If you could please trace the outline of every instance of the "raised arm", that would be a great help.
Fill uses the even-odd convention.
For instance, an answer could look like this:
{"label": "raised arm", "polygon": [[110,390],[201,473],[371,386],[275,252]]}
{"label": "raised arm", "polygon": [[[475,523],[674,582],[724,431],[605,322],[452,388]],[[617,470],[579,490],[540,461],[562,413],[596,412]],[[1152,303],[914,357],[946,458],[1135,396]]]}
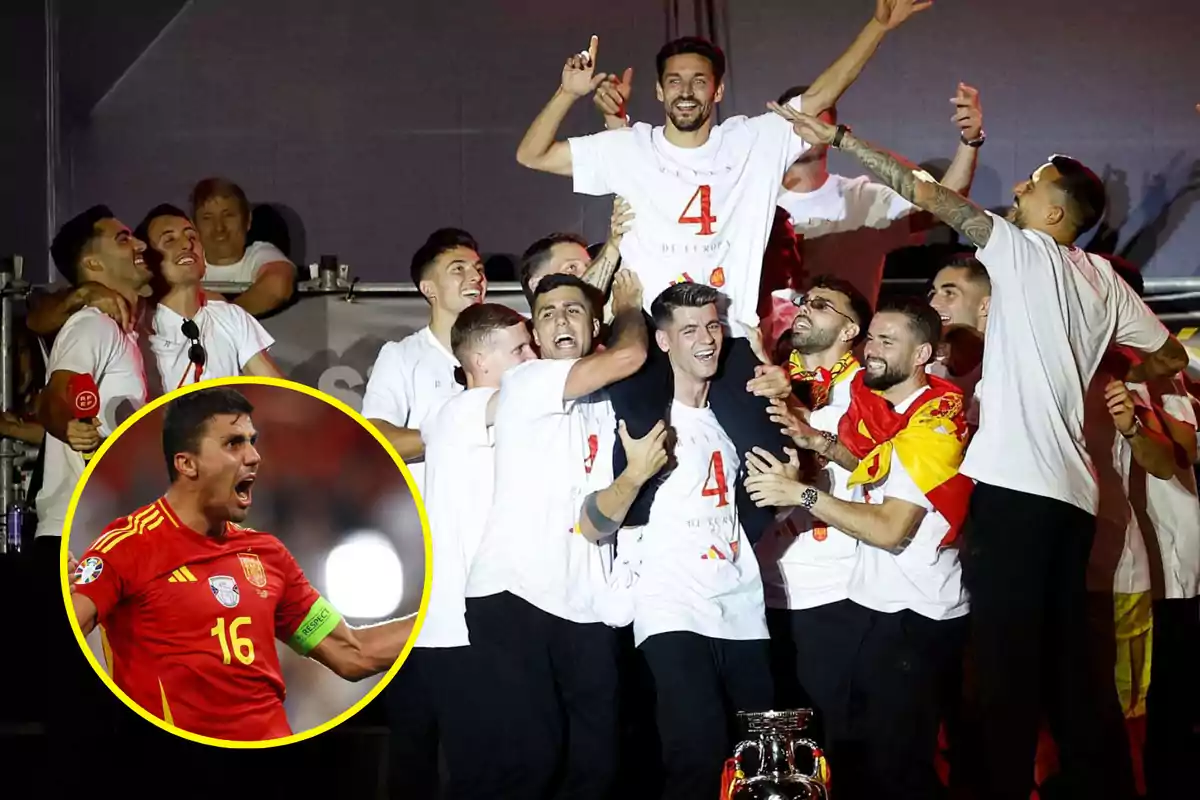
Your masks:
{"label": "raised arm", "polygon": [[576,399],[590,394],[631,376],[641,368],[647,356],[648,334],[642,307],[642,287],[636,275],[628,270],[619,270],[613,282],[613,307],[614,313],[612,345],[599,352],[595,352],[580,359],[571,368],[564,390],[564,400]]}
{"label": "raised arm", "polygon": [[631,207],[627,201],[618,196],[614,200],[610,221],[609,235],[604,245],[583,275],[583,280],[606,295],[620,260],[620,244],[634,217]]}
{"label": "raised arm", "polygon": [[535,119],[518,146],[516,158],[521,165],[531,169],[566,176],[572,175],[572,158],[569,144],[565,141],[556,140],[558,130],[570,109],[578,99],[590,93],[606,79],[606,73],[594,73],[599,38],[592,35],[588,51],[571,56],[563,67],[561,84],[551,99]]}
{"label": "raised arm", "polygon": [[[953,159],[941,182],[942,185],[965,196],[969,196],[978,159],[979,149],[983,135],[983,119],[978,89],[959,82],[955,97],[950,100],[955,107],[955,112],[952,118],[959,130],[960,140]],[[973,147],[970,142],[976,143]]]}
{"label": "raised arm", "polygon": [[95,604],[89,597],[75,592],[72,586],[72,607],[83,636],[88,637],[97,624],[97,608]]}
{"label": "raised arm", "polygon": [[[984,248],[990,238],[994,222],[986,211],[958,193],[938,183],[930,176],[912,163],[881,149],[875,148],[854,136],[845,127],[835,127],[807,114],[798,112],[791,108],[770,104],[771,109],[793,122],[796,133],[811,144],[829,144],[853,156],[857,159],[906,200],[927,211],[959,232],[977,247]],[[835,140],[840,129],[843,134],[835,146]]]}
{"label": "raised arm", "polygon": [[880,44],[887,32],[898,27],[914,14],[921,12],[932,6],[931,0],[877,0],[874,15],[847,50],[812,83],[808,91],[803,95],[802,106],[806,113],[816,115],[832,107],[857,78]]}
{"label": "raised arm", "polygon": [[618,422],[618,431],[627,459],[627,466],[609,487],[589,495],[585,498],[580,515],[579,532],[590,541],[599,542],[616,533],[643,486],[658,473],[667,462],[666,445],[666,426],[661,420],[642,438],[634,439],[630,436],[623,420]]}

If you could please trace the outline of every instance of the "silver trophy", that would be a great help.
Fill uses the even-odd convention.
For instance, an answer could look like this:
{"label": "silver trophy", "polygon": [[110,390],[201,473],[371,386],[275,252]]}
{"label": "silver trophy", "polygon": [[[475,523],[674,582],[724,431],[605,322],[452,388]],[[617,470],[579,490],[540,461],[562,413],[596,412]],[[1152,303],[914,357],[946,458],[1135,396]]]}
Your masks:
{"label": "silver trophy", "polygon": [[[749,713],[739,711],[738,718],[750,738],[737,744],[731,761],[732,777],[723,796],[731,800],[828,800],[828,771],[822,751],[815,741],[800,736],[811,718],[811,709]],[[810,772],[804,774],[797,766],[797,751],[801,752],[801,762],[811,764]]]}

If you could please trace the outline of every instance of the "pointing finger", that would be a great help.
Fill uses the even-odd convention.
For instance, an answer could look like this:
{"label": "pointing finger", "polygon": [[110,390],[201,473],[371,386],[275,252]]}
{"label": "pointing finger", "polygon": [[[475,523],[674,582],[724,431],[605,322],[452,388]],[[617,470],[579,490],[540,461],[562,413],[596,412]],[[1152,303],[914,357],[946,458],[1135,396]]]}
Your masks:
{"label": "pointing finger", "polygon": [[592,35],[590,39],[589,47],[587,53],[590,61],[590,65],[594,66],[596,63],[598,48],[598,36]]}

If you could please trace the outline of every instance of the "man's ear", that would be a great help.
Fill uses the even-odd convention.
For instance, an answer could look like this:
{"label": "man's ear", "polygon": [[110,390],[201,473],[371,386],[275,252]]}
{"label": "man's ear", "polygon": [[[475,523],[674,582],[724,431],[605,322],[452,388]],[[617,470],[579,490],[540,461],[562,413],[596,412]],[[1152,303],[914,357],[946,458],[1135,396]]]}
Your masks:
{"label": "man's ear", "polygon": [[433,281],[427,279],[419,281],[418,288],[421,294],[431,303],[437,299],[436,286]]}
{"label": "man's ear", "polygon": [[849,323],[843,326],[841,334],[839,338],[841,341],[849,343],[854,341],[858,336],[861,331],[861,329],[859,325],[855,323]]}
{"label": "man's ear", "polygon": [[665,353],[669,351],[669,340],[665,331],[661,330],[655,330],[655,340],[661,351]]}
{"label": "man's ear", "polygon": [[198,476],[198,466],[196,458],[193,454],[182,452],[174,455],[173,464],[175,469],[181,476],[194,479]]}

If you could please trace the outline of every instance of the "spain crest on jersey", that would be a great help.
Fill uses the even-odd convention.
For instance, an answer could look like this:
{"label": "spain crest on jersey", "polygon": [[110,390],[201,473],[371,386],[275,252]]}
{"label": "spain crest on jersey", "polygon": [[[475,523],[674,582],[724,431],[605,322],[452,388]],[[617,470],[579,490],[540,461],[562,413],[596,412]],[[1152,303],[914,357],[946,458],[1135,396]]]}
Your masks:
{"label": "spain crest on jersey", "polygon": [[230,608],[236,607],[240,600],[240,591],[234,578],[227,576],[213,576],[208,579],[212,593],[219,603],[225,607]]}
{"label": "spain crest on jersey", "polygon": [[268,581],[265,569],[257,555],[252,553],[243,553],[238,555],[239,560],[242,566],[245,576],[251,585],[261,589],[266,588]]}

